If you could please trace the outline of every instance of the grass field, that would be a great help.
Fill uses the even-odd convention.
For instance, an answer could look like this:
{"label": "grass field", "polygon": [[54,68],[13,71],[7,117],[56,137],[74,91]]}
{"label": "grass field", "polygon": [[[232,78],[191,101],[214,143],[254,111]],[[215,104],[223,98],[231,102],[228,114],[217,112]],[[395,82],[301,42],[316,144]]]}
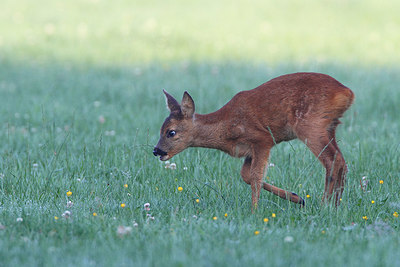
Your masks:
{"label": "grass field", "polygon": [[[368,1],[241,1],[115,1],[89,0],[59,1],[3,0],[0,14],[0,266],[337,266],[400,266],[400,198],[399,194],[400,168],[400,131],[399,108],[400,103],[399,2],[392,0],[382,2]],[[278,75],[300,71],[315,71],[332,75],[356,93],[356,102],[345,115],[338,129],[339,144],[350,169],[341,205],[338,209],[320,204],[324,186],[324,168],[300,141],[280,144],[272,150],[267,178],[277,186],[293,191],[306,199],[306,207],[302,209],[267,192],[262,192],[258,212],[251,214],[251,189],[241,179],[239,174],[242,162],[218,151],[202,149],[188,149],[172,159],[177,169],[169,169],[151,154],[159,136],[159,128],[167,114],[162,88],[179,98],[186,89],[195,99],[197,112],[208,113],[222,106],[238,91],[252,88]],[[150,211],[144,208],[144,203],[150,203]]]}

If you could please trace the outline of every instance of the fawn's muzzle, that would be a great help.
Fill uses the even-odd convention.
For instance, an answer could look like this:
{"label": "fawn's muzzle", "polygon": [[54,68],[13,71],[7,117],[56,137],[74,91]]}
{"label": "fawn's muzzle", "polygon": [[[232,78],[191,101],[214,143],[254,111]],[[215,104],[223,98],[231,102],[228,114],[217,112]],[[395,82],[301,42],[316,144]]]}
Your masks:
{"label": "fawn's muzzle", "polygon": [[153,151],[153,155],[156,156],[163,156],[167,155],[167,152],[164,151],[156,147],[155,147]]}

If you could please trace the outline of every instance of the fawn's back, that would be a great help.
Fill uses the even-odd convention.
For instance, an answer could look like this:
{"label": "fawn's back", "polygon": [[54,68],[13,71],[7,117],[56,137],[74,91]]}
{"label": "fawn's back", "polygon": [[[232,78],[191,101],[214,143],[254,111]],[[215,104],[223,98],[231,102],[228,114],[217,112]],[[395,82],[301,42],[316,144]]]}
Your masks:
{"label": "fawn's back", "polygon": [[229,116],[230,120],[229,124],[232,132],[237,132],[234,128],[238,126],[247,131],[251,128],[268,130],[272,135],[276,143],[283,141],[287,141],[303,135],[303,131],[310,127],[315,128],[317,126],[325,129],[338,124],[338,120],[349,107],[353,101],[354,96],[351,90],[333,78],[327,75],[316,73],[295,73],[278,77],[263,84],[254,89],[240,92],[221,109]]}

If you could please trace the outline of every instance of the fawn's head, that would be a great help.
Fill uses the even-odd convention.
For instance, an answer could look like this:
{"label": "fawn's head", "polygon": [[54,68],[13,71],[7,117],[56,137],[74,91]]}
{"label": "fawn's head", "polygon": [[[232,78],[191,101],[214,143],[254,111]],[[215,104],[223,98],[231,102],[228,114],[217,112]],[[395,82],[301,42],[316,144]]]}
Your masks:
{"label": "fawn's head", "polygon": [[159,156],[162,161],[168,160],[191,145],[194,136],[193,127],[194,129],[193,121],[195,106],[194,102],[190,95],[186,92],[184,93],[181,104],[164,90],[164,93],[166,97],[167,106],[170,111],[170,115],[165,120],[160,131],[160,138],[153,151],[154,156]]}

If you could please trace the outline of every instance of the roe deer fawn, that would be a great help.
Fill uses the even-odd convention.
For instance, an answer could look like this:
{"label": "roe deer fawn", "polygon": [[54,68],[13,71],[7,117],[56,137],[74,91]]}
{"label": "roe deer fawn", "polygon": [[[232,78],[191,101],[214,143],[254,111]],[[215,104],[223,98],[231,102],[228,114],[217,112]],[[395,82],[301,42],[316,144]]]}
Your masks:
{"label": "roe deer fawn", "polygon": [[170,114],[163,123],[160,132],[160,139],[153,152],[154,156],[159,156],[162,161],[167,160],[188,147],[202,147],[218,149],[223,151],[234,157],[244,157],[244,163],[240,174],[246,183],[251,185],[252,195],[252,210],[257,207],[261,187],[282,198],[304,205],[304,200],[297,195],[267,183],[263,181],[271,148],[276,144],[297,138],[304,142],[312,152],[321,162],[326,170],[325,188],[323,197],[323,201],[328,201],[334,193],[336,206],[340,204],[340,198],[343,191],[347,169],[345,161],[335,139],[335,131],[340,118],[353,102],[354,96],[352,91],[330,76],[317,73],[294,73],[275,78],[251,90],[239,92],[222,108],[212,113],[203,115],[195,113],[195,103],[189,94],[185,91],[181,104],[164,90]]}

